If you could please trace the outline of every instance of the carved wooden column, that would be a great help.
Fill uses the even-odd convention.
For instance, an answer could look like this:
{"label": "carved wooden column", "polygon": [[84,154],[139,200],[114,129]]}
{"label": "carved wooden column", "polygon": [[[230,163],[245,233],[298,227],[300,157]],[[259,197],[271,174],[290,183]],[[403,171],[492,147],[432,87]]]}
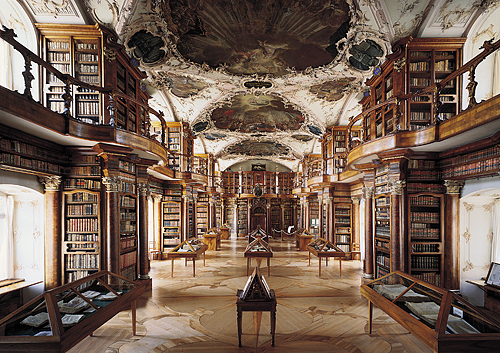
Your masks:
{"label": "carved wooden column", "polygon": [[154,208],[154,228],[153,226],[155,236],[154,237],[154,249],[158,250],[162,249],[162,233],[161,233],[163,221],[161,217],[161,202],[163,198],[163,196],[161,195],[155,194],[151,197],[153,197],[154,205],[153,210]]}
{"label": "carved wooden column", "polygon": [[365,247],[364,272],[363,277],[369,279],[374,279],[374,251],[373,224],[373,196],[374,188],[365,186],[363,189],[363,196],[365,200]]}
{"label": "carved wooden column", "polygon": [[[359,248],[360,242],[360,226],[359,228],[360,220],[360,203],[361,197],[352,197],[351,225],[351,245],[356,244]],[[354,260],[354,256],[352,256],[353,261]]]}
{"label": "carved wooden column", "polygon": [[226,204],[224,199],[221,199],[221,216],[220,214],[221,220],[221,226],[225,224],[226,222]]}
{"label": "carved wooden column", "polygon": [[294,198],[294,203],[292,207],[292,217],[294,228],[294,230],[297,230],[299,228],[300,220],[301,219],[297,219],[297,205]]}
{"label": "carved wooden column", "polygon": [[402,197],[406,184],[405,180],[393,180],[389,182],[390,191],[391,205],[390,209],[391,211],[390,217],[391,221],[390,235],[391,239],[390,244],[391,260],[390,267],[390,271],[400,270],[402,271],[406,270],[404,265],[406,259],[405,242],[404,233],[401,228],[401,209]]}
{"label": "carved wooden column", "polygon": [[190,237],[189,230],[189,208],[190,196],[183,193],[185,192],[183,191],[181,207],[181,215],[182,223],[181,221],[182,226],[181,229],[182,235],[180,241],[181,243]]}
{"label": "carved wooden column", "polygon": [[334,243],[335,239],[333,223],[333,207],[332,200],[333,202],[333,197],[329,196],[323,196],[323,206],[326,210],[326,224],[325,235],[324,237],[331,242]]}
{"label": "carved wooden column", "polygon": [[272,204],[268,203],[266,205],[266,228],[265,230],[267,234],[272,235],[271,217],[271,205]]}
{"label": "carved wooden column", "polygon": [[302,203],[303,209],[303,225],[305,229],[310,230],[310,222],[309,205],[308,201],[307,196],[304,196],[302,202],[303,200],[303,205]]}
{"label": "carved wooden column", "polygon": [[119,274],[120,272],[119,264],[120,252],[120,225],[119,202],[119,196],[118,192],[120,183],[120,177],[103,177],[102,182],[106,189],[106,218],[106,229],[103,233],[102,245],[103,244],[101,259],[102,269],[110,271]]}
{"label": "carved wooden column", "polygon": [[138,248],[139,262],[139,279],[144,280],[149,278],[148,242],[148,203],[149,183],[138,183],[137,187],[138,191]]}
{"label": "carved wooden column", "polygon": [[62,263],[62,258],[61,245],[62,241],[61,218],[61,197],[60,192],[61,176],[39,177],[40,182],[45,185],[45,210],[46,214],[45,221],[45,237],[44,241],[45,253],[44,261],[45,267],[44,281],[46,290],[52,289],[61,285]]}
{"label": "carved wooden column", "polygon": [[465,181],[457,180],[445,180],[444,184],[446,188],[445,211],[445,223],[444,227],[445,231],[444,238],[444,269],[443,273],[445,274],[444,285],[446,289],[459,289],[460,283],[460,251],[459,246],[460,242],[459,225],[459,208],[461,188],[463,187]]}
{"label": "carved wooden column", "polygon": [[323,197],[322,195],[318,195],[317,197],[318,201],[319,219],[318,237],[321,238],[326,238],[325,231],[325,230],[323,226],[324,219],[323,214],[324,205],[323,204]]}
{"label": "carved wooden column", "polygon": [[209,220],[208,229],[209,229],[216,226],[216,199],[214,195],[210,195],[209,202]]}

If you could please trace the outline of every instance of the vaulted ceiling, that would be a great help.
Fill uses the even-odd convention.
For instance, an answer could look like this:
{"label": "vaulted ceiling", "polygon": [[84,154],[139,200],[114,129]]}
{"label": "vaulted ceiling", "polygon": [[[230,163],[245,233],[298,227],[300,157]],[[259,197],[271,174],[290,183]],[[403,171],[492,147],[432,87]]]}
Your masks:
{"label": "vaulted ceiling", "polygon": [[456,0],[172,0],[23,0],[37,22],[88,23],[95,21],[115,29],[130,55],[148,75],[144,84],[153,97],[151,105],[164,113],[168,120],[188,122],[195,136],[195,153],[213,153],[218,158],[221,171],[237,162],[248,159],[269,159],[295,170],[299,161],[305,154],[320,153],[320,138],[328,126],[348,125],[349,119],[360,112],[359,101],[367,89],[363,83],[385,59],[395,41],[409,35],[416,37],[467,37],[473,23],[484,13],[500,6],[498,1]]}

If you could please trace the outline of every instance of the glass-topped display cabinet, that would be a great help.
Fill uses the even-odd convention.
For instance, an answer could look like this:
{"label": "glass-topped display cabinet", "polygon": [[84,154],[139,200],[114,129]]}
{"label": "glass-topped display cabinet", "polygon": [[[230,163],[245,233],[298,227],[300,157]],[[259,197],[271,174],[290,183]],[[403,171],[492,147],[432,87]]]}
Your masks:
{"label": "glass-topped display cabinet", "polygon": [[328,258],[338,258],[339,262],[339,276],[341,276],[341,260],[347,255],[340,248],[329,241],[323,238],[317,238],[310,242],[306,247],[308,251],[309,263],[309,267],[311,264],[311,254],[317,256],[319,260],[319,276],[321,276],[321,261],[324,257],[327,267],[328,265]]}
{"label": "glass-topped display cabinet", "polygon": [[65,352],[89,335],[114,316],[120,311],[132,308],[133,325],[132,330],[135,336],[135,315],[136,301],[145,291],[144,285],[133,282],[123,277],[107,271],[101,271],[94,274],[60,287],[45,292],[10,314],[0,320],[0,352]]}
{"label": "glass-topped display cabinet", "polygon": [[249,242],[250,243],[254,241],[255,239],[260,238],[264,240],[265,242],[269,242],[269,236],[258,224],[257,228],[248,234]]}
{"label": "glass-topped display cabinet", "polygon": [[399,323],[435,352],[488,352],[497,351],[500,339],[500,323],[483,310],[474,306],[455,293],[443,289],[399,271],[396,271],[361,286],[361,294],[369,300],[369,330],[371,334],[373,305],[379,308]]}
{"label": "glass-topped display cabinet", "polygon": [[267,242],[262,238],[261,237],[257,237],[246,247],[245,254],[247,253],[264,252],[272,252],[271,248]]}

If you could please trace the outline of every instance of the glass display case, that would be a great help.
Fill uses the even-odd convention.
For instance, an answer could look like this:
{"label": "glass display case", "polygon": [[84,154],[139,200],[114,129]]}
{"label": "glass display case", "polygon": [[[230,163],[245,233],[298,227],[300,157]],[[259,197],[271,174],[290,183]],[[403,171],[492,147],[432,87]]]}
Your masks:
{"label": "glass display case", "polygon": [[221,231],[217,228],[216,227],[212,227],[203,234],[204,243],[206,244],[208,248],[207,250],[216,250],[220,248],[221,235]]}
{"label": "glass display case", "polygon": [[269,236],[258,224],[257,228],[248,234],[249,242],[249,244],[253,242],[255,239],[260,238],[264,240],[265,242],[269,243]]}
{"label": "glass display case", "polygon": [[369,330],[371,334],[373,306],[378,307],[408,330],[412,334],[436,352],[488,352],[497,350],[500,339],[500,323],[486,312],[474,306],[455,293],[443,289],[399,271],[396,271],[361,286],[361,294],[369,300]]}
{"label": "glass display case", "polygon": [[192,258],[193,264],[193,277],[195,277],[195,260],[203,254],[203,264],[205,267],[205,253],[208,248],[208,246],[199,239],[195,238],[192,238],[184,241],[167,253],[167,259],[171,259],[172,263],[171,270],[171,275],[173,278],[174,264],[174,260],[178,258],[183,258],[187,260]]}
{"label": "glass display case", "polygon": [[132,308],[132,316],[133,332],[135,336],[135,315],[136,301],[145,291],[144,285],[129,280],[123,277],[107,271],[101,271],[66,285],[47,291],[0,320],[0,352],[65,352],[89,335],[114,316],[120,311]]}
{"label": "glass display case", "polygon": [[338,247],[329,241],[323,238],[317,238],[309,243],[306,247],[309,253],[309,267],[311,263],[311,253],[319,258],[319,276],[321,276],[321,264],[322,258],[325,258],[327,267],[328,265],[328,259],[332,257],[339,259],[339,274],[341,277],[341,260],[346,256],[345,252]]}
{"label": "glass display case", "polygon": [[260,264],[263,258],[267,259],[268,272],[268,276],[270,276],[270,258],[274,256],[271,248],[269,244],[261,237],[257,236],[250,244],[248,244],[244,253],[244,257],[247,258],[247,275],[248,275],[251,259],[254,258],[257,260],[258,267],[260,267]]}

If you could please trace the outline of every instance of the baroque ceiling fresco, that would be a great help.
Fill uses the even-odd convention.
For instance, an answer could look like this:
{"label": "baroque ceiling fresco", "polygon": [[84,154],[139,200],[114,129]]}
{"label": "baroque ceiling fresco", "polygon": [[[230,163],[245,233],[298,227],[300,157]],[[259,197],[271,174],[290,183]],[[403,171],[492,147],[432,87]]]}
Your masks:
{"label": "baroque ceiling fresco", "polygon": [[[195,138],[195,153],[210,153],[218,157],[221,171],[239,161],[260,157],[281,163],[293,170],[297,170],[299,160],[306,154],[321,153],[321,138],[327,127],[348,125],[349,119],[362,112],[358,103],[367,89],[364,83],[385,60],[395,42],[404,37],[455,37],[468,36],[474,22],[500,6],[497,0],[187,0],[24,0],[37,22],[78,23],[86,18],[79,10],[86,6],[94,21],[114,29],[128,52],[148,76],[143,82],[153,98],[150,102],[154,109],[162,111],[167,120],[188,122]],[[481,31],[481,42],[494,36],[500,29],[492,29]]]}

